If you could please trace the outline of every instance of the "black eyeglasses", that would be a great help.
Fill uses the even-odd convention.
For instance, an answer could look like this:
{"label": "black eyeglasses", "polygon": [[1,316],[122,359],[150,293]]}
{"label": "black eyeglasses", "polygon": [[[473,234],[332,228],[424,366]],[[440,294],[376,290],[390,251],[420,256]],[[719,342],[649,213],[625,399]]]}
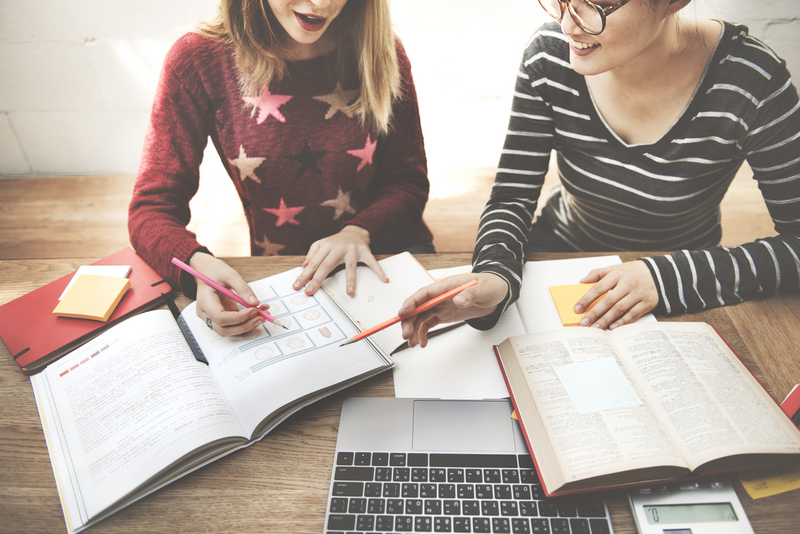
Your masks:
{"label": "black eyeglasses", "polygon": [[602,6],[588,0],[539,0],[540,4],[548,14],[557,20],[561,21],[564,15],[564,6],[567,5],[571,16],[577,25],[585,32],[591,35],[598,35],[605,29],[607,16],[619,9],[629,2],[629,0],[622,0],[612,5],[606,6]]}

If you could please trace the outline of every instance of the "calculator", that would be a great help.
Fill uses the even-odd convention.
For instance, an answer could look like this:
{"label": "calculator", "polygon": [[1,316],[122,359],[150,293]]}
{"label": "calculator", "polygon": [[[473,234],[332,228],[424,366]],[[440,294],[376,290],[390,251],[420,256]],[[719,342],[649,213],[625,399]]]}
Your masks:
{"label": "calculator", "polygon": [[635,520],[640,534],[755,534],[735,491],[726,479],[703,479],[701,480],[644,486],[630,491],[629,498]]}

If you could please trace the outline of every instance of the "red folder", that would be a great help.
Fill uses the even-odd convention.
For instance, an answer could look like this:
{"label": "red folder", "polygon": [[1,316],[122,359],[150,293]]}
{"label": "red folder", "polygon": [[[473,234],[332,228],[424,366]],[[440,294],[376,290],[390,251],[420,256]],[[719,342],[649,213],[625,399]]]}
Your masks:
{"label": "red folder", "polygon": [[57,317],[52,313],[58,303],[58,299],[75,273],[69,274],[0,307],[0,337],[24,374],[34,374],[40,371],[47,365],[125,318],[162,303],[162,294],[171,292],[169,284],[128,247],[98,261],[92,265],[131,265],[129,277],[131,286],[124,296],[107,322],[102,322],[80,319]]}

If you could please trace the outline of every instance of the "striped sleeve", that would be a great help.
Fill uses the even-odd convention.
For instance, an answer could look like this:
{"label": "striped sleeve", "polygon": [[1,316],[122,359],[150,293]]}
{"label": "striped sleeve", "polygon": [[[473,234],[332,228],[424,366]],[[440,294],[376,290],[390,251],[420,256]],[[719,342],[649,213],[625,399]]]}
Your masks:
{"label": "striped sleeve", "polygon": [[492,316],[469,321],[472,326],[479,329],[491,328],[510,304],[518,300],[522,279],[522,269],[525,259],[525,242],[537,205],[546,174],[553,145],[554,122],[553,111],[548,102],[547,94],[557,83],[547,75],[548,69],[570,69],[569,64],[547,52],[541,44],[544,39],[565,39],[562,34],[542,29],[534,35],[525,53],[517,75],[508,127],[495,179],[489,199],[481,216],[473,259],[473,272],[495,274],[505,280],[509,287],[509,295]]}
{"label": "striped sleeve", "polygon": [[762,43],[745,34],[740,36],[741,45],[724,60],[736,64],[738,75],[735,83],[723,84],[731,99],[749,99],[751,113],[739,118],[743,122],[742,134],[738,141],[753,172],[778,234],[731,248],[721,246],[699,251],[681,250],[668,256],[644,258],[653,275],[661,297],[658,311],[669,314],[689,312],[737,303],[756,297],[797,290],[800,286],[800,101],[784,62]]}

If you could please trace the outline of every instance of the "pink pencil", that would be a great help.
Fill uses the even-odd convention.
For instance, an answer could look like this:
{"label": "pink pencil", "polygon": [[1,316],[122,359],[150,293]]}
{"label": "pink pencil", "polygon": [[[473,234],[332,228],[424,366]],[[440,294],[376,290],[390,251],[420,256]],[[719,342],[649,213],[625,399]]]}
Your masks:
{"label": "pink pencil", "polygon": [[228,289],[181,261],[173,257],[171,262],[188,273],[198,278],[216,290],[232,299],[247,308],[255,308],[264,319],[278,326],[288,330],[288,327],[268,313],[259,308],[246,303],[239,295]]}
{"label": "pink pencil", "polygon": [[[478,283],[474,279],[457,287],[447,291],[422,304],[413,310],[406,318],[411,317],[429,309],[455,296],[465,289]],[[362,332],[346,340],[340,347],[359,341],[401,321],[400,316],[395,317]]]}

